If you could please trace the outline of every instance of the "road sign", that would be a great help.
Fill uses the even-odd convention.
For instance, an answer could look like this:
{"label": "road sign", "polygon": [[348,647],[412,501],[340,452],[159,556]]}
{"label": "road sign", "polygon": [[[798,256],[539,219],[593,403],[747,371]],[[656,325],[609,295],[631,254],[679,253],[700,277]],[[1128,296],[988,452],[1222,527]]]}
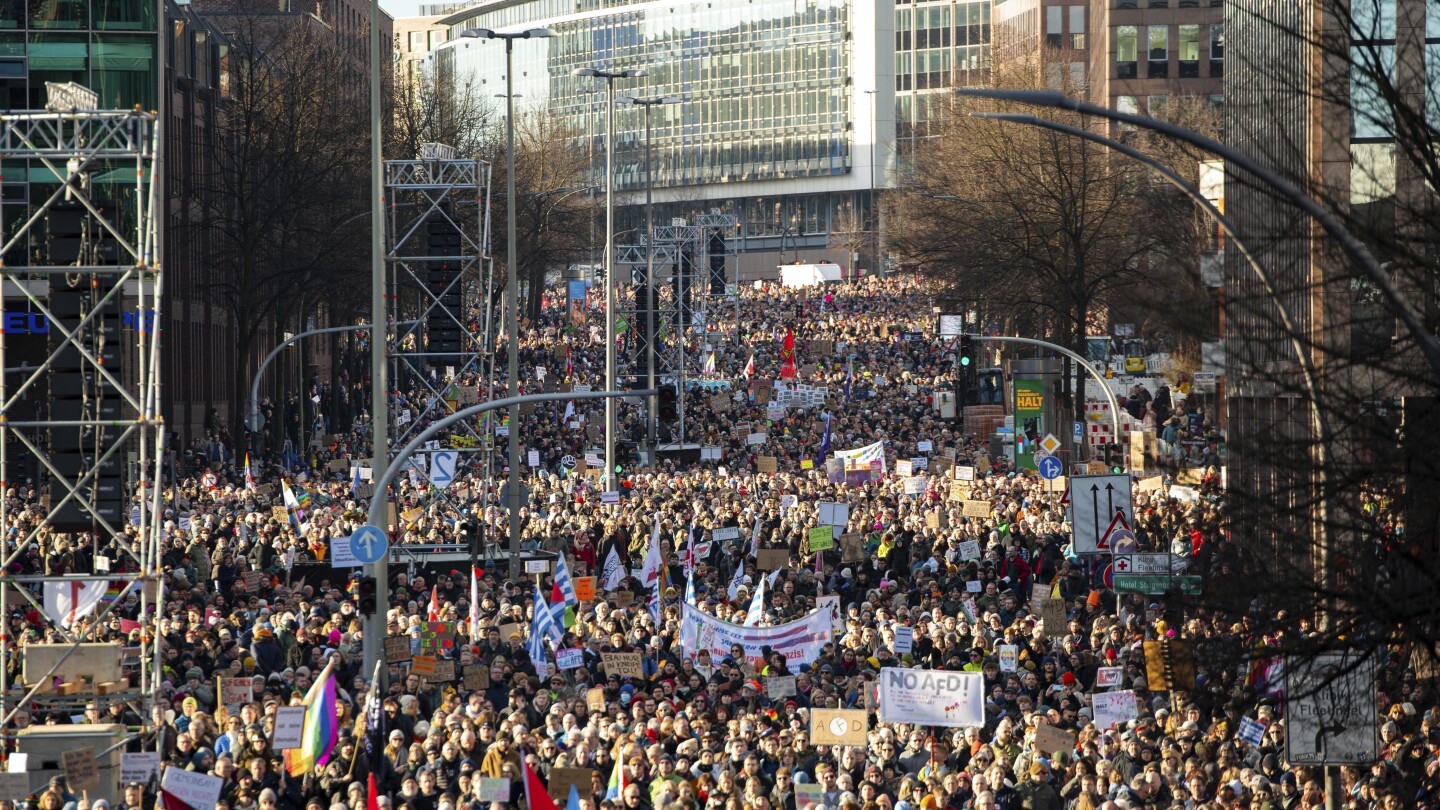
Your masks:
{"label": "road sign", "polygon": [[1138,544],[1137,537],[1127,528],[1117,528],[1109,533],[1108,542],[1114,554],[1118,555],[1131,554],[1135,552]]}
{"label": "road sign", "polygon": [[359,528],[350,537],[350,544],[352,555],[362,564],[371,564],[383,558],[388,550],[389,541],[384,531],[374,526],[367,525]]}
{"label": "road sign", "polygon": [[[1110,551],[1107,535],[1120,526],[1129,527],[1133,522],[1133,509],[1131,497],[1131,479],[1127,474],[1075,476],[1070,479],[1070,502],[1074,532],[1074,550],[1076,554],[1090,554]],[[1114,524],[1117,514],[1124,516],[1119,524]]]}
{"label": "road sign", "polygon": [[1117,554],[1114,559],[1114,573],[1127,575],[1134,574],[1171,574],[1171,559],[1169,554],[1161,553],[1139,553],[1135,554]]}
{"label": "road sign", "polygon": [[1217,388],[1217,377],[1215,373],[1209,372],[1197,372],[1193,375],[1192,386],[1193,393],[1215,393]]}
{"label": "road sign", "polygon": [[207,472],[202,475],[201,481],[203,486],[209,489],[215,489],[218,485],[218,478],[214,472]]}
{"label": "road sign", "polygon": [[1047,455],[1037,459],[1037,468],[1041,477],[1046,480],[1051,480],[1059,477],[1063,472],[1064,465],[1059,459],[1052,455]]}
{"label": "road sign", "polygon": [[432,485],[441,489],[445,488],[454,481],[457,461],[459,454],[452,451],[438,451],[429,454],[430,463],[429,478]]}
{"label": "road sign", "polygon": [[1056,453],[1062,446],[1061,442],[1052,434],[1047,434],[1044,438],[1040,440],[1039,445],[1047,454],[1052,455]]}
{"label": "road sign", "polygon": [[1163,594],[1172,589],[1177,589],[1185,595],[1199,595],[1201,591],[1201,577],[1194,575],[1185,575],[1172,577],[1162,574],[1126,574],[1116,573],[1113,578],[1115,590],[1120,593]]}
{"label": "road sign", "polygon": [[1309,764],[1372,764],[1378,757],[1375,658],[1362,652],[1329,652],[1303,656],[1288,656],[1284,664],[1285,686],[1286,745],[1285,756],[1290,762]]}

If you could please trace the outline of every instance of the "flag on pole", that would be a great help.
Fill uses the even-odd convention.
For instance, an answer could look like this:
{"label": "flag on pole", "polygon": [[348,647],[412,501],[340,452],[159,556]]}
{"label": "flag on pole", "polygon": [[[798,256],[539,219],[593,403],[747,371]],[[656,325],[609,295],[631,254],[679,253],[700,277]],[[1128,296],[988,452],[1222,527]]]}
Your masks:
{"label": "flag on pole", "polygon": [[602,572],[602,587],[607,591],[617,589],[624,578],[625,574],[624,566],[614,545],[612,544],[604,560]]}
{"label": "flag on pole", "polygon": [[707,357],[702,368],[702,374],[715,374],[716,370],[716,354],[714,350],[712,350]]}
{"label": "flag on pole", "polygon": [[853,356],[847,359],[847,373],[845,383],[845,397],[848,402],[851,398],[854,379],[853,360]]}
{"label": "flag on pole", "polygon": [[749,554],[758,558],[759,542],[759,537],[763,522],[759,514],[757,513],[752,532]]}
{"label": "flag on pole", "polygon": [[432,587],[432,592],[427,614],[427,621],[435,622],[441,620],[441,610],[438,598],[438,583]]}
{"label": "flag on pole", "polygon": [[549,671],[544,640],[548,635],[558,641],[563,635],[556,625],[552,615],[537,585],[532,602],[532,624],[527,649],[538,675],[542,678],[546,677]]}
{"label": "flag on pole", "polygon": [[834,422],[833,418],[828,418],[826,422],[825,430],[823,435],[821,444],[818,451],[816,462],[816,467],[823,467],[825,463],[831,447],[832,427]]}
{"label": "flag on pole", "polygon": [[606,797],[606,801],[619,801],[624,791],[626,785],[622,759],[617,758],[607,786]]}
{"label": "flag on pole", "polygon": [[86,581],[73,579],[62,582],[54,581],[44,583],[44,596],[43,603],[46,614],[54,621],[67,629],[94,611],[101,603],[106,594],[109,583],[103,580]]}
{"label": "flag on pole", "polygon": [[351,490],[353,498],[360,499],[361,486],[360,466],[356,465],[352,470]]}
{"label": "flag on pole", "polygon": [[572,783],[567,801],[566,810],[581,810],[580,800],[578,790],[576,786]]}
{"label": "flag on pole", "polygon": [[565,556],[562,552],[557,559],[553,578],[556,587],[563,597],[565,604],[569,606],[578,606],[579,602],[574,583],[569,571]]}
{"label": "flag on pole", "polygon": [[291,489],[287,481],[282,479],[282,502],[287,511],[291,525],[300,534],[307,534],[307,526],[302,522],[300,513],[301,505],[295,494]]}
{"label": "flag on pole", "polygon": [[521,761],[524,768],[524,785],[526,804],[529,810],[559,810],[546,791],[545,785],[528,763]]}
{"label": "flag on pole", "polygon": [[327,764],[339,738],[339,719],[336,709],[337,691],[333,670],[336,657],[332,656],[302,701],[307,708],[302,729],[301,747],[284,751],[286,769],[291,777],[302,777],[308,775]]}
{"label": "flag on pole", "polygon": [[479,606],[480,602],[478,581],[479,577],[478,569],[471,567],[471,573],[469,615],[469,632],[471,643],[478,643],[481,633],[479,614]]}
{"label": "flag on pole", "polygon": [[795,344],[793,332],[787,328],[781,352],[782,363],[780,375],[782,379],[791,379],[797,376],[795,353]]}
{"label": "flag on pole", "polygon": [[649,587],[653,583],[658,585],[663,567],[660,552],[660,522],[658,516],[655,520],[649,547],[641,569],[640,577],[642,586]]}
{"label": "flag on pole", "polygon": [[767,577],[761,577],[743,623],[743,627],[757,627],[764,613]]}
{"label": "flag on pole", "polygon": [[744,570],[744,561],[743,559],[737,567],[727,590],[728,598],[732,601],[737,598],[739,588],[743,586]]}
{"label": "flag on pole", "polygon": [[[380,690],[381,667],[385,666],[384,660],[377,660],[367,696],[365,710],[365,735],[364,744],[365,760],[372,777],[376,773],[383,773],[385,762],[386,728],[385,715],[382,709],[383,696]],[[371,800],[375,799],[375,786],[372,780],[369,787]]]}
{"label": "flag on pole", "polygon": [[747,381],[752,378],[755,373],[755,354],[752,352],[746,365],[743,374]]}
{"label": "flag on pole", "polygon": [[249,454],[247,452],[245,456],[244,468],[245,482],[245,486],[246,490],[253,491],[256,487],[253,479]]}
{"label": "flag on pole", "polygon": [[693,521],[687,534],[687,548],[684,563],[684,567],[687,577],[693,572],[697,564],[694,539],[696,532],[696,527]]}

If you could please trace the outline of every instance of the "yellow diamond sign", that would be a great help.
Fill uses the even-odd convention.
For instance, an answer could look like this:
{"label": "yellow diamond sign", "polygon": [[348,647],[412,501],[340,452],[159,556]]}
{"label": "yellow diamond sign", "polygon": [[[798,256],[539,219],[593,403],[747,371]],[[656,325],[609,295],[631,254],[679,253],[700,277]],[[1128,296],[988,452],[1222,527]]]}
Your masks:
{"label": "yellow diamond sign", "polygon": [[1049,455],[1054,455],[1061,447],[1061,442],[1052,434],[1047,434],[1039,443],[1040,447]]}

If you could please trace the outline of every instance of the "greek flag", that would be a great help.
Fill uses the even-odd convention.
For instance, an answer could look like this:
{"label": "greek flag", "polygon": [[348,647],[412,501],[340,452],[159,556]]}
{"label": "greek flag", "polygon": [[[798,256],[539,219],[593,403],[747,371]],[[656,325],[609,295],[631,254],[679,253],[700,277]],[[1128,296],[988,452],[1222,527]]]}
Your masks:
{"label": "greek flag", "polygon": [[743,627],[757,627],[764,613],[767,577],[761,577],[743,623]]}
{"label": "greek flag", "polygon": [[571,606],[578,606],[579,602],[573,581],[569,571],[564,554],[560,553],[557,559],[554,574],[554,583],[564,597],[565,604]]}
{"label": "greek flag", "polygon": [[548,673],[547,655],[544,640],[548,635],[558,642],[562,637],[562,632],[556,624],[544,598],[537,585],[533,599],[533,616],[529,642],[527,644],[527,649],[538,673]]}

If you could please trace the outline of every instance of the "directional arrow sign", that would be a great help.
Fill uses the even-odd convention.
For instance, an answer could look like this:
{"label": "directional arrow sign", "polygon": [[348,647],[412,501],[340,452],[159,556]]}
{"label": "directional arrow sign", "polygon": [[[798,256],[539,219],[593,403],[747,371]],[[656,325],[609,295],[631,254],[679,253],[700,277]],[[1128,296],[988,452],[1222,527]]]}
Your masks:
{"label": "directional arrow sign", "polygon": [[[1128,475],[1111,475],[1074,476],[1070,478],[1070,495],[1074,536],[1074,550],[1076,554],[1090,554],[1111,551],[1107,541],[1109,532],[1120,524],[1128,528],[1133,522],[1133,510],[1131,498],[1131,481]],[[1117,515],[1124,515],[1119,524],[1111,526]]]}
{"label": "directional arrow sign", "polygon": [[1057,457],[1047,455],[1038,458],[1037,463],[1037,467],[1040,477],[1046,480],[1052,480],[1059,477],[1063,472],[1064,465]]}
{"label": "directional arrow sign", "polygon": [[350,547],[353,555],[360,564],[371,564],[383,558],[388,550],[388,538],[384,531],[374,526],[367,525],[359,528],[350,538]]}

